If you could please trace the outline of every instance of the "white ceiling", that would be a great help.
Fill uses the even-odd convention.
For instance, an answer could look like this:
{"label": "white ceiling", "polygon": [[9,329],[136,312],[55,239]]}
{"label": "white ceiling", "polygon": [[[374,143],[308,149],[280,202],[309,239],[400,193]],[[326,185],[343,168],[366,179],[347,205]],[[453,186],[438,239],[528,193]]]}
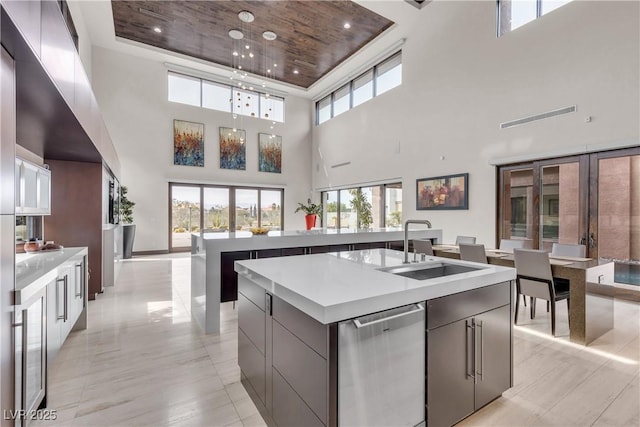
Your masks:
{"label": "white ceiling", "polygon": [[[378,59],[381,54],[386,52],[404,38],[422,14],[428,13],[429,5],[419,10],[403,0],[354,0],[359,4],[395,22],[393,26],[346,61],[338,66],[308,89],[301,88],[283,83],[273,83],[269,86],[278,91],[301,97],[315,99],[333,89],[342,82],[352,77]],[[71,7],[72,12],[79,9],[92,45],[109,49],[160,62],[165,62],[196,70],[200,72],[224,77],[229,75],[229,69],[212,63],[122,39],[116,39],[110,0],[79,0],[75,2],[80,8]]]}

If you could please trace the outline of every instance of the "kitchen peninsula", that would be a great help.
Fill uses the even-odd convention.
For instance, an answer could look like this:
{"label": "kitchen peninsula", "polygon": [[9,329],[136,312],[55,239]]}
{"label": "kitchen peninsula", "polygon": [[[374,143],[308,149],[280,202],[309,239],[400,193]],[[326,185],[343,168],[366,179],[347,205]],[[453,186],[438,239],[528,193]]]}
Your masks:
{"label": "kitchen peninsula", "polygon": [[515,270],[511,268],[432,257],[418,263],[403,264],[403,253],[386,248],[336,253],[238,261],[235,268],[239,275],[238,316],[238,358],[243,385],[269,425],[287,426],[304,425],[332,426],[345,425],[443,426],[453,425],[498,397],[512,385],[512,343],[511,300]]}
{"label": "kitchen peninsula", "polygon": [[[384,229],[362,230],[344,229],[338,230],[321,229],[306,231],[270,231],[268,235],[256,236],[246,230],[233,233],[192,233],[191,264],[191,310],[192,316],[206,333],[217,333],[220,329],[220,303],[237,300],[237,275],[234,270],[234,262],[239,260],[332,252],[378,248],[386,248],[401,249],[404,232],[400,229]],[[434,243],[442,243],[442,230],[434,229],[418,229],[409,231],[409,239],[432,239]]]}

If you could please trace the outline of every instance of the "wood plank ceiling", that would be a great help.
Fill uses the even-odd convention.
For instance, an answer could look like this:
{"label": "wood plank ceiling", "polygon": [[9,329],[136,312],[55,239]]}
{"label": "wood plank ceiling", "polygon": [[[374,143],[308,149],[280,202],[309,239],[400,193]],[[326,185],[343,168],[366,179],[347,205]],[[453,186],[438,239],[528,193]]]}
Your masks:
{"label": "wood plank ceiling", "polygon": [[[276,80],[307,88],[391,26],[393,22],[351,1],[283,1],[121,1],[113,0],[112,7],[116,36],[230,67],[234,65],[232,53],[238,46],[229,35],[229,30],[238,29],[245,33],[243,44],[248,41],[254,54],[253,60],[245,60],[244,70],[262,76],[266,74],[266,66],[274,62],[278,66],[270,69]],[[256,19],[250,24],[243,23],[237,15],[242,11],[250,11]],[[277,40],[267,43],[262,37],[263,31],[274,31],[277,35]],[[351,28],[345,28],[345,23],[349,23]],[[153,31],[157,27],[161,32]]]}

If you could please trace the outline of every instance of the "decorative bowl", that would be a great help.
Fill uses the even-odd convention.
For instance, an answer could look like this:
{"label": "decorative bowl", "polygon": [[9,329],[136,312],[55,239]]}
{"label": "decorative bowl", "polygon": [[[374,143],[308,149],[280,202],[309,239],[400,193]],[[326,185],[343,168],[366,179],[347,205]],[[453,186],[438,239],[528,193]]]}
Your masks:
{"label": "decorative bowl", "polygon": [[37,252],[41,250],[42,248],[42,242],[37,240],[29,240],[31,241],[27,241],[24,245],[24,251],[28,253]]}
{"label": "decorative bowl", "polygon": [[267,235],[269,231],[269,229],[265,227],[253,227],[255,228],[251,228],[250,230],[253,234],[254,235]]}

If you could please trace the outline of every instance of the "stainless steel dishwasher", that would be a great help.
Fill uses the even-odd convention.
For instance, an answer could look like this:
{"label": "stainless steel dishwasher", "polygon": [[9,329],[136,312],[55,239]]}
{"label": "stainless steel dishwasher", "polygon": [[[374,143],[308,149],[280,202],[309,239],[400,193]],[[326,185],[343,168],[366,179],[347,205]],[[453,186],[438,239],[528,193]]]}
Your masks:
{"label": "stainless steel dishwasher", "polygon": [[423,426],[425,421],[425,310],[423,304],[412,304],[339,323],[338,362],[338,426]]}

